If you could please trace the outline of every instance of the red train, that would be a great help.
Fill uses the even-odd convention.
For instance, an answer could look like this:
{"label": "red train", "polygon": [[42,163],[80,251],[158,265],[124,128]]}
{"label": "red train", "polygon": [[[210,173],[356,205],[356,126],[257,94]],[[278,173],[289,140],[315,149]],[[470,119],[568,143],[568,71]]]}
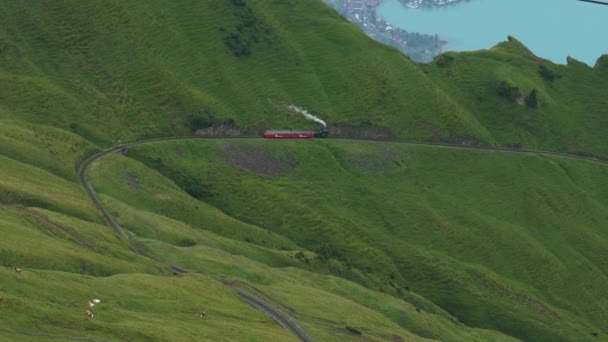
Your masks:
{"label": "red train", "polygon": [[295,139],[318,138],[326,138],[328,135],[328,129],[320,129],[322,130],[312,131],[288,130],[266,130],[263,135],[264,138],[287,139]]}

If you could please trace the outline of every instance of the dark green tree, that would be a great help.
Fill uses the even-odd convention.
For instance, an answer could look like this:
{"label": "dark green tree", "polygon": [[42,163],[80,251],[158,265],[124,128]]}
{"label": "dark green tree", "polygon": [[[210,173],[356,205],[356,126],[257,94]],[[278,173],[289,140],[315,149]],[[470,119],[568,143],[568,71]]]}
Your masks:
{"label": "dark green tree", "polygon": [[509,82],[505,81],[501,81],[498,85],[497,90],[498,95],[507,99],[511,101],[514,101],[521,96],[521,93],[519,87]]}
{"label": "dark green tree", "polygon": [[555,71],[542,64],[539,67],[538,71],[541,76],[546,80],[550,81],[554,81],[560,77]]}
{"label": "dark green tree", "polygon": [[528,96],[526,96],[525,101],[526,105],[531,108],[536,108],[538,103],[537,96],[537,91],[534,87]]}

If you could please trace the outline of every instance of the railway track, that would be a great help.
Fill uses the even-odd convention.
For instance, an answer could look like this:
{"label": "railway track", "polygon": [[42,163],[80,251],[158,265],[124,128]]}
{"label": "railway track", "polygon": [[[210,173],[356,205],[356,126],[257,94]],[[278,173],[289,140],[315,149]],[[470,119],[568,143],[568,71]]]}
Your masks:
{"label": "railway track", "polygon": [[[211,139],[203,137],[168,137],[145,140],[119,145],[109,149],[100,152],[86,159],[80,166],[78,172],[78,178],[81,185],[104,217],[107,222],[120,237],[127,242],[132,250],[141,255],[161,263],[170,267],[174,274],[196,273],[203,274],[205,273],[192,271],[178,265],[172,264],[165,261],[146,252],[131,240],[121,226],[114,220],[98,198],[97,194],[86,178],[86,172],[92,163],[98,159],[108,154],[123,151],[132,146],[153,142],[196,139]],[[253,307],[269,316],[280,326],[298,338],[301,342],[312,342],[312,340],[304,330],[290,317],[274,306],[256,296],[241,289],[225,284],[225,286],[231,287],[242,299]],[[258,138],[256,137],[247,137],[250,138]]]}
{"label": "railway track", "polygon": [[[99,199],[96,192],[86,179],[86,173],[91,164],[107,154],[124,151],[131,147],[144,144],[164,141],[220,139],[258,139],[262,137],[256,136],[205,137],[199,136],[176,136],[147,139],[123,144],[99,152],[85,160],[80,166],[78,172],[78,178],[81,185],[103,215],[107,222],[120,237],[126,241],[135,252],[170,267],[175,274],[194,273],[205,273],[192,271],[177,265],[171,264],[146,252],[130,240],[127,234],[111,216]],[[529,149],[502,148],[479,146],[471,146],[441,143],[409,142],[381,139],[356,139],[339,137],[334,139],[357,141],[369,141],[433,147],[488,151],[523,154],[533,154],[564,157],[573,159],[591,161],[597,163],[608,164],[607,160],[581,156],[564,153]],[[311,342],[312,340],[300,326],[287,315],[267,302],[241,289],[225,284],[233,289],[246,302],[269,316],[284,329],[291,333],[303,342]]]}

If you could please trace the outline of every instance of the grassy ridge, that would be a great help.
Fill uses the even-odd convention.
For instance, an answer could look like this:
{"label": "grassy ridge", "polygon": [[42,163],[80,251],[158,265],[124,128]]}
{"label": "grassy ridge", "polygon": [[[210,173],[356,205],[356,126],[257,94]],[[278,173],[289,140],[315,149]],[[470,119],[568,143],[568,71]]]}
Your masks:
{"label": "grassy ridge", "polygon": [[[185,134],[214,125],[236,126],[246,133],[256,133],[265,128],[303,128],[315,125],[287,113],[281,105],[292,103],[312,111],[328,121],[334,132],[341,130],[353,135],[379,133],[408,140],[454,142],[547,149],[602,156],[608,155],[603,136],[606,126],[606,104],[602,96],[608,80],[605,76],[605,57],[593,69],[571,59],[566,67],[536,57],[514,38],[487,51],[442,55],[429,65],[414,64],[398,51],[375,42],[318,0],[307,2],[274,2],[250,0],[243,2],[193,1],[177,4],[154,1],[145,3],[110,1],[99,3],[59,1],[26,5],[12,2],[0,5],[0,12],[6,20],[0,28],[0,112],[2,118],[64,128],[102,145],[149,136]],[[536,93],[533,107],[523,104],[534,88]]]}
{"label": "grassy ridge", "polygon": [[[280,144],[273,142],[249,143],[281,160],[288,152],[297,162],[297,167],[283,176],[271,180],[226,164],[225,156],[236,141],[221,142],[156,144],[138,147],[129,153],[153,167],[172,167],[166,174],[190,173],[208,190],[205,200],[240,220],[271,230],[320,255],[331,272],[396,295],[407,287],[414,289],[469,325],[494,328],[525,339],[573,339],[577,330],[590,331],[603,328],[607,307],[600,299],[607,272],[602,261],[608,236],[595,228],[605,220],[607,189],[599,188],[606,176],[606,167],[561,158],[527,155],[350,142],[292,142]],[[580,185],[569,175],[584,172],[586,182]],[[183,150],[191,159],[175,153],[175,149]]]}
{"label": "grassy ridge", "polygon": [[[483,126],[490,131],[498,144],[504,146],[515,146],[593,155],[604,157],[608,155],[608,147],[604,138],[608,114],[608,101],[603,94],[608,86],[608,77],[602,68],[605,58],[600,58],[594,69],[569,57],[567,65],[558,65],[535,56],[515,38],[509,37],[509,41],[501,43],[487,51],[460,53],[449,53],[438,57],[433,63],[421,66],[432,80],[461,105],[471,111]],[[525,102],[533,91],[537,92],[535,106]],[[513,94],[505,93],[505,89],[512,89]]]}
{"label": "grassy ridge", "polygon": [[353,26],[321,3],[248,1],[246,6],[237,6],[230,2],[195,1],[173,5],[161,2],[127,3],[114,1],[99,3],[56,1],[25,6],[15,3],[2,4],[0,11],[7,20],[0,33],[4,49],[0,57],[3,62],[0,77],[5,85],[0,90],[0,98],[5,118],[52,125],[71,130],[92,140],[107,143],[150,135],[184,134],[214,123],[233,123],[247,130],[255,131],[269,127],[299,128],[311,125],[279,108],[282,103],[293,103],[318,113],[333,125],[364,126],[374,125],[404,138],[421,140],[442,137],[469,136],[492,142],[492,138],[466,110],[459,106],[431,82],[415,65],[395,50],[381,45],[364,36]]}

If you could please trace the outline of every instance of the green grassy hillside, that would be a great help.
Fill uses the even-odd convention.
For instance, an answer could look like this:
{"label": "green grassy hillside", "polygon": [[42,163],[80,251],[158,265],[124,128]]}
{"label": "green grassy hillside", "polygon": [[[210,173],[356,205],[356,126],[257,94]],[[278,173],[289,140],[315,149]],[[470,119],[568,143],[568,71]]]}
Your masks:
{"label": "green grassy hillside", "polygon": [[430,78],[462,106],[470,110],[484,127],[491,132],[497,144],[507,146],[546,149],[571,153],[604,157],[608,156],[608,148],[605,136],[608,120],[608,99],[605,95],[608,84],[608,74],[606,70],[606,56],[600,58],[594,69],[569,57],[567,65],[558,65],[533,55],[529,50],[514,38],[509,37],[509,41],[501,43],[489,50],[463,53],[450,53],[437,57],[433,63],[421,66]]}
{"label": "green grassy hillside", "polygon": [[[300,324],[315,341],[411,341],[601,340],[608,332],[608,305],[604,293],[607,277],[608,169],[604,165],[558,157],[341,140],[283,142],[239,139],[153,143],[105,156],[91,165],[88,176],[111,216],[125,229],[132,243],[150,254],[197,272],[174,276],[168,266],[135,253],[110,227],[78,183],[77,169],[87,157],[112,145],[154,136],[225,134],[257,135],[266,128],[315,128],[317,124],[287,112],[288,103],[307,109],[327,121],[332,135],[533,148],[607,157],[606,128],[606,55],[592,69],[571,59],[565,67],[539,59],[513,38],[487,51],[442,55],[429,65],[418,65],[391,48],[378,44],[317,0],[246,0],[162,2],[57,0],[36,2],[0,2],[0,234],[0,340],[28,340],[28,336],[11,331],[126,341],[149,340],[295,341],[294,337],[240,299],[233,288],[242,288],[280,308]],[[103,300],[92,319],[85,319],[86,301],[97,296]],[[209,314],[203,321],[195,315],[202,308]]]}
{"label": "green grassy hillside", "polygon": [[[215,125],[241,128],[241,133],[256,134],[268,127],[301,128],[312,125],[286,112],[284,104],[294,104],[314,112],[329,122],[336,132],[353,135],[370,134],[422,141],[442,141],[509,146],[533,147],[606,156],[607,148],[602,139],[606,113],[601,94],[607,83],[601,60],[594,69],[572,60],[568,66],[559,66],[536,57],[514,39],[489,51],[442,55],[428,67],[415,64],[393,49],[376,43],[319,1],[192,1],[173,5],[158,1],[144,3],[111,1],[101,3],[58,1],[25,4],[10,2],[0,5],[0,12],[6,19],[0,27],[0,114],[2,118],[51,125],[75,132],[93,141],[105,144],[151,136],[189,133]],[[536,107],[519,105],[534,89],[537,94]]]}
{"label": "green grassy hillside", "polygon": [[[167,178],[133,160],[113,153],[92,165],[90,177],[101,192],[101,198],[134,242],[154,255],[202,273],[193,275],[173,276],[167,267],[135,254],[112,231],[73,180],[66,180],[45,170],[45,160],[38,167],[3,156],[0,215],[3,238],[0,242],[1,281],[0,286],[0,338],[26,338],[4,330],[126,341],[139,340],[190,340],[194,339],[259,341],[271,338],[290,341],[295,339],[281,329],[270,319],[239,300],[235,292],[222,284],[229,283],[262,297],[293,316],[316,341],[359,339],[347,326],[371,341],[436,339],[445,340],[511,340],[508,336],[494,331],[470,327],[460,324],[448,313],[418,293],[408,292],[398,297],[332,275],[331,266],[316,260],[316,253],[300,246],[288,237],[236,219],[189,196]],[[47,140],[50,146],[71,145],[80,140],[75,135],[67,133]],[[84,318],[87,300],[95,297],[103,299],[92,320]],[[75,163],[81,157],[62,148],[57,158]],[[202,321],[195,314],[202,308],[209,316]],[[25,141],[26,150],[36,150],[36,144]],[[24,270],[18,275],[11,268],[17,265]],[[25,137],[33,133],[27,129],[22,129]],[[379,283],[370,277],[371,284]]]}
{"label": "green grassy hillside", "polygon": [[294,104],[317,113],[332,125],[361,126],[374,125],[408,139],[428,139],[432,137],[426,127],[441,127],[441,138],[469,135],[489,141],[493,140],[468,112],[460,107],[431,82],[414,64],[397,51],[370,40],[355,27],[317,0],[313,1],[192,1],[173,4],[157,1],[143,3],[116,1],[99,2],[57,1],[28,4],[10,3],[0,4],[0,12],[5,19],[0,30],[0,76],[4,85],[0,90],[1,113],[5,118],[52,125],[71,130],[94,141],[107,143],[153,135],[186,134],[213,124],[231,124],[253,133],[268,127],[298,128],[311,125],[280,107],[285,104]]}
{"label": "green grassy hillside", "polygon": [[[445,148],[413,147],[390,144],[347,142],[242,142],[231,140],[208,142],[157,143],[131,149],[130,155],[165,174],[170,179],[192,192],[184,179],[191,176],[200,189],[200,199],[243,221],[289,238],[303,248],[317,252],[317,258],[308,267],[340,276],[399,297],[409,289],[426,297],[467,325],[496,329],[527,340],[571,340],[580,338],[580,331],[606,330],[606,302],[602,300],[606,274],[604,259],[608,236],[596,227],[606,225],[606,167],[562,158],[480,151],[464,151]],[[107,160],[116,166],[98,170],[107,176],[94,182],[102,192],[124,201],[131,201],[131,194],[143,191],[128,188],[124,168],[115,157]],[[161,193],[156,180],[138,177],[145,192]],[[285,173],[268,176],[269,168],[280,169],[280,165],[289,161],[293,167]],[[178,218],[168,202],[158,210]],[[253,236],[245,236],[245,241],[267,244]]]}
{"label": "green grassy hillside", "polygon": [[[59,1],[31,3],[7,2],[0,6],[0,13],[5,20],[0,28],[0,116],[4,119],[50,125],[75,132],[102,145],[149,136],[190,133],[211,126],[238,127],[244,134],[257,134],[268,127],[287,128],[315,127],[283,109],[285,104],[294,104],[314,112],[328,121],[334,132],[351,135],[372,135],[422,141],[447,141],[475,144],[533,147],[606,156],[607,148],[602,139],[606,113],[601,94],[608,80],[602,72],[602,59],[594,69],[572,60],[568,66],[559,66],[534,56],[518,42],[504,43],[489,51],[442,55],[428,67],[415,64],[394,49],[376,43],[319,1],[192,1],[185,3],[107,1],[103,2]],[[537,95],[535,108],[520,104],[534,89]]]}
{"label": "green grassy hillside", "polygon": [[[188,341],[204,339],[223,341],[258,341],[268,338],[284,341],[296,340],[262,314],[241,301],[233,292],[214,279],[203,276],[188,276],[173,278],[139,274],[120,275],[98,278],[67,273],[29,270],[19,276],[10,270],[1,269],[3,288],[0,306],[5,314],[0,319],[0,325],[20,331],[44,331],[48,334],[81,337],[85,336],[114,341],[167,341]],[[87,302],[93,298],[101,298],[101,303],[96,307],[94,319],[84,319]],[[196,315],[204,307],[209,315],[203,321]],[[11,340],[18,335],[0,333],[0,339]]]}

